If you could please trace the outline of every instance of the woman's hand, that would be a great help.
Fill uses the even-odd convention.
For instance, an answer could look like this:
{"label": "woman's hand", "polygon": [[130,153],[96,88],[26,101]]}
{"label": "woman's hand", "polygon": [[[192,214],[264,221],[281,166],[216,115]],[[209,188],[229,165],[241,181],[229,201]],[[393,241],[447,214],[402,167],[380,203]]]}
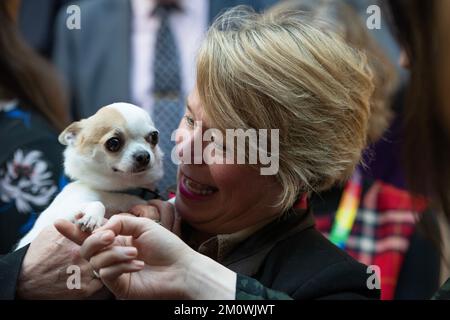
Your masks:
{"label": "woman's hand", "polygon": [[[120,299],[185,298],[180,289],[182,280],[183,268],[190,264],[189,260],[194,252],[176,236],[153,221],[145,218],[136,218],[128,216],[115,216],[111,218],[104,227],[100,228],[83,243],[80,252],[81,256],[90,262],[93,267],[97,270],[103,282]],[[127,236],[132,236],[132,238],[119,238],[125,241],[116,241],[118,235]]]}
{"label": "woman's hand", "polygon": [[[17,297],[21,299],[79,299],[91,297],[95,293],[100,290],[103,286],[102,282],[94,277],[93,269],[89,263],[80,256],[79,251],[79,246],[65,238],[56,230],[54,226],[49,226],[41,232],[31,244],[24,258],[17,286]],[[80,273],[80,289],[69,289],[68,282],[69,278],[73,272],[69,269],[69,266],[75,266],[79,267]],[[82,239],[88,235],[79,231],[79,238]]]}
{"label": "woman's hand", "polygon": [[[199,299],[235,299],[236,274],[230,270],[210,259],[194,251],[178,237],[154,221],[140,217],[132,217],[128,215],[114,215],[105,225],[98,229],[88,238],[84,242],[80,251],[82,257],[89,261],[98,272],[104,284],[120,299],[178,299],[182,298]],[[70,222],[59,221],[59,231],[62,224]]]}

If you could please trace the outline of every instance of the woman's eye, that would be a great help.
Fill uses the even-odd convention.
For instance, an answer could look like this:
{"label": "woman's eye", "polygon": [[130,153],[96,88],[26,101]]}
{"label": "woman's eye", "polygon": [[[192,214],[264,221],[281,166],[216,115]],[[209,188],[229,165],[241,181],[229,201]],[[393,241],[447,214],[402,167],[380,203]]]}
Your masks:
{"label": "woman's eye", "polygon": [[193,118],[187,115],[185,116],[185,120],[188,126],[193,128],[195,124],[195,122]]}

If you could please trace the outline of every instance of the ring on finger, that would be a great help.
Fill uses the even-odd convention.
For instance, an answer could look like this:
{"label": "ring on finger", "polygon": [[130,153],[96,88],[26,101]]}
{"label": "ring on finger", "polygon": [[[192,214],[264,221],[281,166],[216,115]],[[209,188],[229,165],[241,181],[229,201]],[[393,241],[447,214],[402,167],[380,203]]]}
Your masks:
{"label": "ring on finger", "polygon": [[94,269],[93,268],[93,272],[94,278],[100,279],[100,276],[98,272]]}

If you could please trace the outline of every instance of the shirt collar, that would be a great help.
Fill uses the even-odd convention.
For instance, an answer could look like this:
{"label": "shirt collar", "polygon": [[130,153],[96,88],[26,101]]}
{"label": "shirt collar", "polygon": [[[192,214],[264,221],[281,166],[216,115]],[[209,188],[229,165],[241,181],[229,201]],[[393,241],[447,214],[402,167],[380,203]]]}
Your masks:
{"label": "shirt collar", "polygon": [[[157,0],[131,0],[132,12],[134,17],[140,19],[146,19],[151,16],[151,14],[155,9],[157,5]],[[183,12],[189,13],[190,12],[195,11],[195,1],[179,0],[179,4]]]}
{"label": "shirt collar", "polygon": [[205,241],[198,246],[197,251],[219,262],[223,261],[224,258],[240,243],[271,222],[277,218],[276,216],[272,219],[263,221],[245,229],[229,234],[220,234],[213,237]]}
{"label": "shirt collar", "polygon": [[[282,214],[274,217],[273,219],[265,220],[250,227],[230,234],[220,234],[212,237],[201,243],[195,242],[190,235],[192,231],[192,227],[187,224],[182,224],[182,236],[189,245],[195,250],[221,263],[230,263],[237,259],[241,256],[247,254],[251,255],[253,251],[264,250],[264,248],[269,246],[274,245],[273,240],[287,236],[292,232],[304,229],[315,225],[314,218],[310,209],[308,208],[293,207],[293,208]],[[232,257],[238,247],[246,241],[254,237],[258,238],[252,242],[257,245],[250,254],[244,250],[244,252],[237,253],[238,257]],[[265,228],[272,234],[270,237],[264,236],[257,237],[258,233],[265,233]],[[273,230],[279,230],[273,234]]]}
{"label": "shirt collar", "polygon": [[146,19],[155,8],[156,6],[156,1],[154,0],[131,0],[131,4],[133,16],[136,18]]}

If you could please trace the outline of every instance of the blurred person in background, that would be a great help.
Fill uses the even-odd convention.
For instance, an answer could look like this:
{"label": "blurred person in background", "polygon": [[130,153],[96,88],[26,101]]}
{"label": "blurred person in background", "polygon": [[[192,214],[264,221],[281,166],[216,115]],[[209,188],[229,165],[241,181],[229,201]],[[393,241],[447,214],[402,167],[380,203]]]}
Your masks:
{"label": "blurred person in background", "polygon": [[20,32],[27,43],[37,52],[49,60],[51,59],[51,54],[53,49],[54,33],[54,27],[57,13],[62,6],[72,1],[70,0],[20,0],[19,12],[18,13],[17,22]]}
{"label": "blurred person in background", "polygon": [[47,207],[60,188],[60,179],[63,175],[62,160],[62,149],[57,140],[57,132],[66,126],[68,119],[65,97],[54,69],[28,46],[20,36],[16,22],[20,1],[8,0],[0,2],[0,143],[3,149],[0,155],[0,255],[9,252],[20,238],[32,227],[39,213]]}
{"label": "blurred person in background", "polygon": [[[367,26],[367,30],[370,34],[377,42],[383,50],[384,53],[395,66],[397,71],[400,75],[401,78],[406,75],[400,64],[398,63],[398,59],[400,52],[400,48],[397,41],[393,35],[390,29],[386,27],[387,25],[387,17],[382,14],[380,16],[381,28],[373,28],[372,26],[370,30]],[[353,8],[363,20],[365,22],[369,17],[373,15],[374,11],[373,12],[374,5],[381,9],[381,4],[379,3],[384,0],[342,0]],[[368,12],[368,8],[373,9]]]}
{"label": "blurred person in background", "polygon": [[115,102],[129,102],[140,106],[150,113],[160,133],[160,146],[165,154],[164,168],[165,174],[158,187],[164,197],[174,190],[176,175],[176,166],[171,160],[171,151],[175,144],[171,139],[172,132],[177,128],[183,114],[187,93],[193,88],[195,80],[195,54],[208,26],[222,9],[240,4],[250,5],[258,11],[277,0],[112,0],[76,1],[80,8],[81,20],[81,30],[69,30],[66,26],[67,15],[64,6],[61,10],[56,27],[54,61],[66,78],[72,98],[72,115],[76,120],[90,116],[103,106]]}
{"label": "blurred person in background", "polygon": [[[48,234],[43,235],[49,243],[49,247],[44,248],[27,246],[17,251],[10,252],[18,241],[31,229],[39,213],[47,207],[65,183],[63,175],[63,149],[57,138],[58,133],[69,124],[69,117],[67,101],[61,81],[53,67],[27,45],[21,37],[17,23],[18,13],[22,3],[17,0],[0,1],[0,138],[3,148],[0,159],[0,246],[2,255],[0,257],[0,299],[11,298],[73,298],[90,296],[102,288],[102,284],[92,276],[90,265],[76,254],[77,246],[67,241],[64,250],[52,250],[48,248],[61,248],[65,242]],[[56,286],[49,289],[48,284],[56,282],[70,265],[77,265],[89,275],[82,277],[83,290],[68,290],[65,282],[62,286],[65,291],[63,296]],[[30,270],[23,268],[11,268],[12,265],[22,265],[24,251],[36,258],[37,264]],[[65,269],[52,269],[56,260]],[[16,290],[15,286],[20,276],[22,280],[20,288]],[[22,287],[29,295],[21,294]],[[9,289],[14,285],[14,290]]]}
{"label": "blurred person in background", "polygon": [[[367,166],[360,166],[349,181],[345,184],[337,185],[327,191],[313,196],[309,202],[316,219],[316,227],[336,244],[356,259],[363,263],[380,267],[381,285],[381,299],[420,299],[429,298],[439,287],[439,252],[429,240],[425,239],[416,225],[416,219],[430,219],[431,213],[424,200],[415,202],[409,193],[379,179],[373,178],[369,168],[375,160],[389,155],[379,153],[373,154],[370,145],[365,162]],[[299,10],[312,17],[315,23],[325,29],[332,30],[339,33],[349,45],[366,53],[369,64],[374,73],[375,90],[371,102],[371,114],[369,122],[368,142],[371,146],[381,138],[388,127],[393,116],[391,109],[391,99],[397,88],[397,76],[395,68],[368,30],[365,24],[351,6],[342,0],[286,0],[276,5],[270,10],[277,11]],[[344,223],[345,216],[336,214],[347,210],[357,210],[348,227],[349,237],[341,240],[337,234],[337,225]],[[353,198],[354,208],[348,208],[346,199],[350,194]],[[425,274],[412,285],[411,279],[418,273]]]}
{"label": "blurred person in background", "polygon": [[382,14],[379,15],[380,21],[380,29],[370,25],[377,16],[376,10],[380,10],[380,0],[342,0],[346,3],[351,6],[354,12],[358,13],[361,22],[365,29],[365,33],[375,40],[377,44],[378,50],[382,50],[383,55],[388,61],[389,68],[395,68],[397,75],[397,88],[394,93],[390,107],[392,114],[392,119],[389,126],[384,132],[382,137],[373,143],[370,148],[370,161],[365,160],[368,166],[364,169],[364,173],[391,185],[401,189],[407,190],[405,181],[404,170],[402,159],[403,135],[402,129],[403,125],[403,104],[405,83],[408,78],[408,73],[401,65],[399,57],[401,52],[400,47],[395,38],[387,27],[387,17]]}
{"label": "blurred person in background", "polygon": [[[432,0],[428,1],[414,0],[385,0],[386,10],[393,29],[403,49],[403,64],[409,68],[411,77],[406,96],[405,121],[405,164],[409,188],[415,193],[424,194],[430,197],[437,212],[441,213],[442,246],[443,262],[448,266],[450,254],[449,237],[450,207],[450,99],[449,95],[450,81],[450,43],[449,39],[450,21],[450,2],[445,0]],[[435,297],[439,299],[450,299],[450,280],[448,280]]]}

